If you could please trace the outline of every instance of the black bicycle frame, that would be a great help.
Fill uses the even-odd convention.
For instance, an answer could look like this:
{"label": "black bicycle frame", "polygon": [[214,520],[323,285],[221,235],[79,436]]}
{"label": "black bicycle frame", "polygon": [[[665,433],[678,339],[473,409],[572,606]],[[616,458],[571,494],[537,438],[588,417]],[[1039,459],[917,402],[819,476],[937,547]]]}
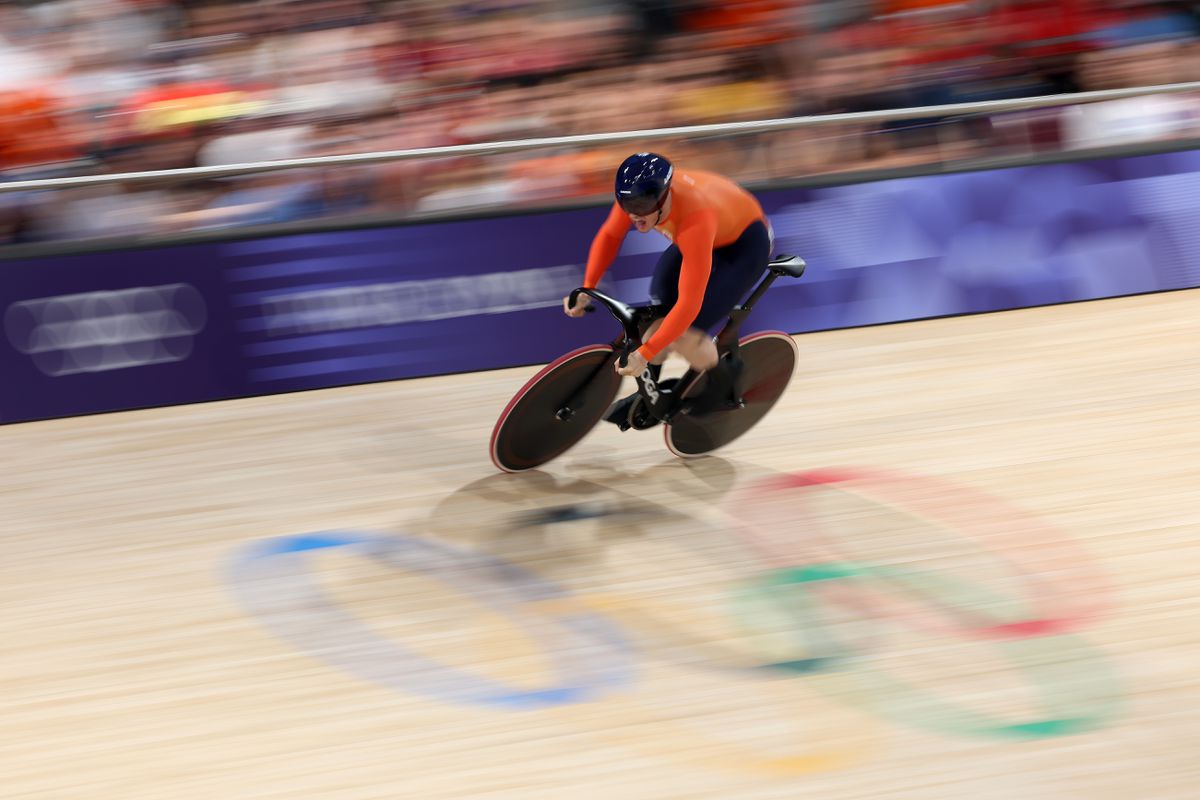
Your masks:
{"label": "black bicycle frame", "polygon": [[[614,349],[613,357],[604,361],[581,383],[579,388],[556,413],[557,418],[564,421],[571,419],[581,406],[582,400],[590,383],[601,370],[613,368],[614,362],[619,358],[623,367],[628,355],[640,342],[641,332],[639,323],[651,317],[653,307],[634,308],[597,290],[580,287],[570,292],[569,305],[574,306],[580,294],[587,294],[600,302],[622,326],[624,336],[619,336],[611,342]],[[589,313],[594,311],[594,307],[590,306],[586,309]],[[643,389],[639,378],[639,392]]]}
{"label": "black bicycle frame", "polygon": [[[632,307],[597,290],[580,287],[572,291],[568,301],[573,308],[580,294],[586,294],[599,301],[622,326],[624,333],[613,340],[614,356],[624,366],[629,354],[640,345],[642,333],[640,323],[652,321],[661,307],[656,306]],[[689,367],[671,392],[662,391],[648,369],[634,378],[652,416],[663,422],[670,422],[680,409],[679,400],[701,374]],[[737,353],[740,325],[777,277],[783,273],[769,267],[767,273],[745,301],[731,311],[728,321],[715,338],[718,352]],[[614,359],[606,359],[581,385],[579,389],[556,414],[560,420],[569,420],[578,408],[586,389],[600,369],[612,368]]]}

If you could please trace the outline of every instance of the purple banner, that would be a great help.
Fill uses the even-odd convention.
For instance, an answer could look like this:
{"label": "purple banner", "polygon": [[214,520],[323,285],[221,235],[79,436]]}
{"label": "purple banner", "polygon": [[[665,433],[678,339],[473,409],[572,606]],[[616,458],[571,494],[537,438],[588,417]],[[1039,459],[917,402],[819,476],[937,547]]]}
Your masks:
{"label": "purple banner", "polygon": [[[608,209],[595,209],[4,262],[0,294],[6,335],[0,346],[0,421],[11,422],[540,363],[583,344],[611,339],[618,330],[605,313],[571,321],[559,311],[562,296],[581,282],[587,247]],[[803,280],[779,279],[748,321],[745,329],[778,328],[795,333],[1200,286],[1196,217],[1200,207],[1200,152],[1190,152],[901,179],[865,184],[761,193],[776,233],[776,251],[802,254],[810,268]],[[644,303],[655,260],[667,243],[661,236],[631,233],[603,288],[630,303]]]}

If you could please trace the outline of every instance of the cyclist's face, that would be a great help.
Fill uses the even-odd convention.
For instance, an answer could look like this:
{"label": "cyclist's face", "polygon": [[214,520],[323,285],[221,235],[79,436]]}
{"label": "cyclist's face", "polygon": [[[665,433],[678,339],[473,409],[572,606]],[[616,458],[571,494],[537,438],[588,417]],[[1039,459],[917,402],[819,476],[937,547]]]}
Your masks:
{"label": "cyclist's face", "polygon": [[659,212],[655,211],[651,215],[645,216],[641,216],[630,213],[628,216],[635,227],[639,232],[644,233],[648,232],[654,228],[659,216]]}
{"label": "cyclist's face", "polygon": [[637,230],[642,233],[646,233],[654,229],[655,225],[663,219],[666,219],[670,211],[672,198],[669,192],[667,198],[660,211],[656,211],[644,216],[627,213],[631,221]]}

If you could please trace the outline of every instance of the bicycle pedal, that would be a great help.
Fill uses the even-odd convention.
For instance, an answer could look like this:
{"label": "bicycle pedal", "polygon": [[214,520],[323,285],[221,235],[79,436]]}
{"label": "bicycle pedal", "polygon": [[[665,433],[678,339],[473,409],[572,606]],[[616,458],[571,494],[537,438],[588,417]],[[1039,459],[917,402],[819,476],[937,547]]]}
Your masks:
{"label": "bicycle pedal", "polygon": [[646,430],[654,427],[660,424],[660,420],[652,415],[646,414],[638,414],[631,420],[633,428],[639,430]]}

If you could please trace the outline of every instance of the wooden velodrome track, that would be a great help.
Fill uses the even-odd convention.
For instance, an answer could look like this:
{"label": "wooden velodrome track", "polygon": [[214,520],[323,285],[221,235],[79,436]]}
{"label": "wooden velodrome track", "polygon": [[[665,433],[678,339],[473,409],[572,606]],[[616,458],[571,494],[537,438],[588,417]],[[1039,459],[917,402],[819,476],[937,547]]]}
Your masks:
{"label": "wooden velodrome track", "polygon": [[597,429],[578,449],[536,473],[501,475],[485,449],[494,417],[533,370],[518,369],[3,427],[3,538],[0,795],[6,798],[882,798],[1010,800],[1189,800],[1200,796],[1200,366],[1200,292],[1184,292],[800,336],[801,365],[785,398],[757,429],[716,456],[682,463],[666,453],[660,433]]}

